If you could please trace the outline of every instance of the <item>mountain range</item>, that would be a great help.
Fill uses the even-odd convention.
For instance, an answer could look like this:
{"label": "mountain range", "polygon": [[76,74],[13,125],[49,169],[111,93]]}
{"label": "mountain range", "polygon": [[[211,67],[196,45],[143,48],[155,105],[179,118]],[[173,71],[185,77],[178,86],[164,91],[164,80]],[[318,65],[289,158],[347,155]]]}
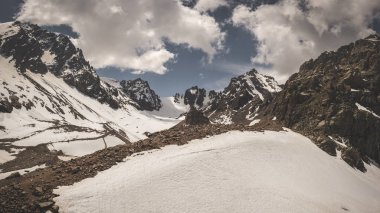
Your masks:
{"label": "mountain range", "polygon": [[[0,168],[2,173],[19,171],[40,166],[51,168],[60,163],[65,167],[87,158],[92,164],[102,153],[112,151],[111,147],[132,147],[137,151],[145,151],[165,145],[186,143],[190,140],[223,133],[233,130],[276,130],[287,128],[308,138],[321,149],[332,156],[338,156],[355,169],[365,173],[371,164],[380,164],[380,36],[373,35],[342,47],[333,52],[325,52],[317,58],[305,62],[297,73],[293,74],[284,85],[279,85],[274,78],[263,74],[254,69],[242,75],[232,78],[227,86],[221,91],[210,91],[194,86],[184,91],[176,93],[171,97],[159,97],[147,81],[140,79],[119,81],[111,78],[99,77],[80,49],[76,47],[67,36],[50,32],[32,24],[15,22],[0,24]],[[52,203],[44,207],[39,201],[37,208],[54,210]],[[18,207],[1,204],[0,210],[6,211]],[[119,157],[116,153],[112,158],[116,163]],[[83,173],[81,179],[91,175]],[[4,180],[11,181],[18,175]],[[8,193],[14,193],[8,189],[3,189]]]}

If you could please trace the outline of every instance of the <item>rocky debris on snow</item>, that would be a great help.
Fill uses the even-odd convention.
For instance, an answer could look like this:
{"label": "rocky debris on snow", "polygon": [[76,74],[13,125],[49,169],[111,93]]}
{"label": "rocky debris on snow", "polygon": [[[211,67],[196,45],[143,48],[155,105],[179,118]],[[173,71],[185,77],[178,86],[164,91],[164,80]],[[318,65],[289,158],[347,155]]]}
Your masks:
{"label": "rocky debris on snow", "polygon": [[192,140],[220,134],[233,130],[248,131],[271,130],[277,131],[282,130],[281,126],[277,123],[273,121],[267,121],[251,127],[239,124],[225,125],[216,124],[216,125],[209,124],[205,125],[194,125],[190,129],[186,123],[181,123],[170,129],[159,132],[153,133],[146,139],[132,144],[120,145],[98,151],[92,154],[66,161],[58,161],[51,165],[45,168],[30,172],[22,176],[9,179],[0,180],[0,212],[37,212],[46,211],[57,212],[58,208],[54,203],[53,199],[56,195],[53,194],[53,189],[59,186],[70,185],[83,179],[95,176],[99,171],[103,171],[124,160],[127,156],[144,151],[155,149],[172,144],[182,145],[187,143]]}
{"label": "rocky debris on snow", "polygon": [[[361,157],[367,156],[380,164],[380,56],[380,43],[374,40],[379,35],[374,35],[369,37],[341,47],[336,52],[325,52],[316,59],[308,61],[300,67],[300,71],[289,78],[283,89],[268,106],[262,109],[262,114],[271,117],[275,117],[285,126],[299,132],[311,138],[316,142],[318,137],[332,136],[343,139],[358,151],[349,150],[343,159],[352,166],[361,169],[361,164],[356,160]],[[335,155],[334,146],[331,141],[323,141],[318,145],[330,154]]]}
{"label": "rocky debris on snow", "polygon": [[33,167],[37,165],[46,164],[50,165],[53,164],[59,160],[57,156],[63,153],[56,152],[52,152],[46,147],[47,146],[42,144],[34,147],[28,147],[24,150],[19,153],[18,154],[16,158],[12,160],[0,165],[0,168],[2,172],[6,172],[29,168]]}

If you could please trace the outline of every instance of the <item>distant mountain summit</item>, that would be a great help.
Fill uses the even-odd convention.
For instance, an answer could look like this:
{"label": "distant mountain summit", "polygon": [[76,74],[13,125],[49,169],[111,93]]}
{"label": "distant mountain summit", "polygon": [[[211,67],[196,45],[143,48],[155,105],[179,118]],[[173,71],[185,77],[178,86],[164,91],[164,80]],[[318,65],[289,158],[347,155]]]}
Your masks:
{"label": "distant mountain summit", "polygon": [[125,80],[121,81],[120,84],[122,87],[124,93],[133,100],[136,104],[136,108],[143,110],[150,110],[148,111],[158,110],[162,107],[160,98],[150,87],[148,82],[138,78],[139,79],[125,81]]}
{"label": "distant mountain summit", "polygon": [[309,136],[322,148],[331,154],[336,155],[336,148],[342,151],[342,157],[350,164],[358,168],[364,169],[360,158],[367,156],[380,163],[380,35],[372,35],[340,48],[336,52],[324,52],[317,59],[307,61],[300,67],[300,71],[289,78],[285,85],[284,90],[279,93],[264,111],[264,114],[274,116],[286,126],[301,132]]}
{"label": "distant mountain summit", "polygon": [[195,86],[187,89],[184,95],[176,94],[175,99],[187,105],[192,106],[203,111],[208,116],[212,122],[225,124],[238,123],[244,123],[249,124],[254,118],[260,106],[271,101],[273,97],[277,92],[281,91],[280,87],[273,77],[258,73],[257,70],[253,69],[245,74],[232,78],[228,86],[223,91],[219,92],[212,90],[208,93],[205,89]]}

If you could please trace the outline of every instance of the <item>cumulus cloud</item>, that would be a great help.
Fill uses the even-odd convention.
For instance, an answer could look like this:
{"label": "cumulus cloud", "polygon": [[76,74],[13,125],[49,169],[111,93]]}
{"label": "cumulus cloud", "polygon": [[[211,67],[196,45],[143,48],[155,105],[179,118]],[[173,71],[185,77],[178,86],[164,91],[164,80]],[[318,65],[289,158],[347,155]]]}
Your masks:
{"label": "cumulus cloud", "polygon": [[222,49],[225,35],[212,17],[195,9],[185,7],[177,0],[161,0],[157,1],[149,0],[130,1],[118,0],[75,0],[25,0],[17,19],[41,25],[56,25],[65,24],[70,26],[79,34],[79,38],[75,41],[83,51],[94,67],[99,68],[113,66],[125,69],[131,69],[144,72],[154,72],[160,74],[167,72],[166,63],[172,61],[176,56],[165,47],[165,41],[183,45],[189,48],[199,49],[208,55],[209,62]]}
{"label": "cumulus cloud", "polygon": [[232,19],[232,23],[236,26],[241,26],[249,30],[254,37],[258,42],[257,55],[252,58],[252,62],[256,65],[263,65],[268,72],[268,65],[271,72],[281,79],[285,79],[291,74],[297,72],[300,65],[305,61],[311,58],[314,58],[324,51],[334,50],[343,45],[364,37],[375,32],[368,27],[372,21],[380,16],[380,2],[371,0],[281,0],[275,4],[269,5],[262,5],[253,11],[244,6],[239,6],[234,9]]}
{"label": "cumulus cloud", "polygon": [[194,8],[199,11],[202,12],[211,11],[211,12],[222,6],[227,6],[228,4],[226,0],[198,0]]}

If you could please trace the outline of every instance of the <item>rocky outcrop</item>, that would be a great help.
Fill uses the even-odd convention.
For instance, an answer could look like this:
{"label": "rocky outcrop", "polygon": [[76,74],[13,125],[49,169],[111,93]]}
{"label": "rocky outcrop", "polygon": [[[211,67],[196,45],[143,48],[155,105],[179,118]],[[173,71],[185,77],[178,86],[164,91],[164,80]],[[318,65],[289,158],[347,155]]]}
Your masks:
{"label": "rocky outcrop", "polygon": [[125,81],[125,80],[121,81],[120,84],[124,93],[135,102],[134,103],[135,107],[141,110],[149,110],[147,111],[159,110],[161,107],[161,101],[159,97],[150,87],[147,81],[141,80],[143,79],[137,78],[139,79]]}
{"label": "rocky outcrop", "polygon": [[185,120],[185,124],[190,125],[201,125],[210,124],[210,122],[208,118],[200,111],[195,108],[196,107],[191,107],[189,111],[186,115]]}
{"label": "rocky outcrop", "polygon": [[187,105],[199,108],[203,107],[205,100],[206,94],[206,90],[202,88],[198,88],[198,86],[193,86],[185,91],[184,100],[184,104]]}
{"label": "rocky outcrop", "polygon": [[365,39],[362,39],[340,48],[334,52],[326,52],[314,60],[310,60],[302,65],[299,72],[291,76],[285,85],[283,91],[279,93],[263,112],[264,115],[275,117],[286,126],[309,136],[320,146],[326,142],[328,136],[334,137],[336,142],[344,144],[350,148],[348,153],[344,159],[350,164],[360,169],[360,164],[355,160],[348,160],[358,155],[367,156],[380,163],[380,39],[379,35],[373,35]]}

